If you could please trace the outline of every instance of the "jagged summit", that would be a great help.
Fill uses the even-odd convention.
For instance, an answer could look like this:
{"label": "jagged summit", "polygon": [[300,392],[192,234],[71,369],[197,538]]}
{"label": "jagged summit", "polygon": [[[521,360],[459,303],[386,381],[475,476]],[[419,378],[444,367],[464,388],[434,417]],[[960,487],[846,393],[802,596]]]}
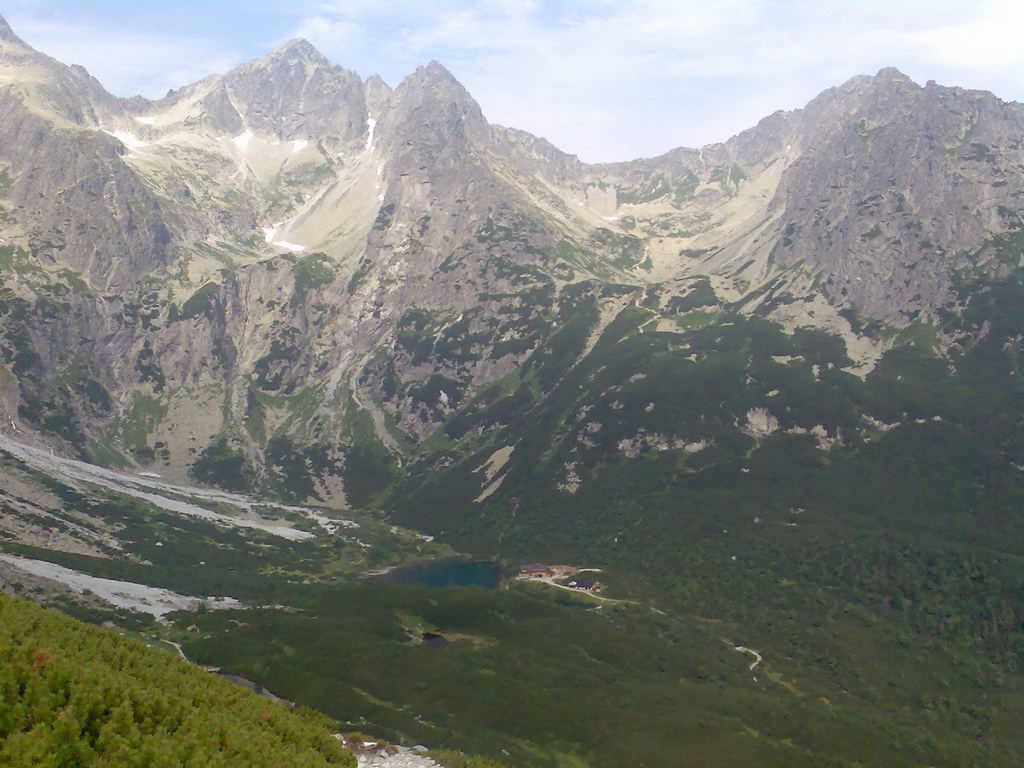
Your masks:
{"label": "jagged summit", "polygon": [[432,61],[428,64],[419,67],[402,81],[394,91],[393,106],[388,125],[392,133],[408,131],[413,142],[434,146],[443,151],[464,152],[467,140],[474,143],[488,140],[489,127],[477,102],[458,80],[440,62]]}
{"label": "jagged summit", "polygon": [[283,58],[289,59],[297,57],[310,63],[331,67],[335,66],[327,57],[308,41],[303,38],[293,38],[251,63],[262,62],[271,62]]}
{"label": "jagged summit", "polygon": [[305,39],[294,39],[258,59],[242,64],[224,76],[223,81],[232,102],[248,126],[266,131],[287,140],[304,140],[335,134],[345,141],[357,139],[367,129],[362,82],[357,73],[335,65]]}
{"label": "jagged summit", "polygon": [[0,16],[0,41],[24,44],[24,43],[15,33],[3,16]]}
{"label": "jagged summit", "polygon": [[379,115],[387,108],[394,90],[379,76],[375,74],[366,79],[363,84],[363,88],[365,96],[368,113]]}
{"label": "jagged summit", "polygon": [[[864,74],[853,76],[840,85],[825,90],[811,101],[803,111],[814,114],[815,106],[834,102],[843,104],[836,109],[859,109],[880,99],[887,104],[890,98],[902,98],[906,91],[914,91],[922,89],[914,80],[895,67],[885,67],[873,75]],[[822,119],[840,119],[838,113],[831,118]]]}
{"label": "jagged summit", "polygon": [[425,65],[422,65],[415,70],[415,75],[421,75],[433,79],[443,78],[454,82],[458,82],[452,74],[443,64],[436,60],[432,60]]}
{"label": "jagged summit", "polygon": [[476,100],[454,76],[451,72],[435,59],[426,65],[419,66],[415,71],[403,79],[395,91],[397,98],[419,103],[429,108],[429,102],[434,102],[437,107],[450,103],[456,103],[479,112]]}
{"label": "jagged summit", "polygon": [[6,21],[0,16],[0,65],[3,69],[1,80],[5,87],[19,94],[28,109],[47,118],[74,125],[94,125],[102,118],[106,118],[121,111],[120,101],[110,93],[80,65],[67,65],[35,49],[16,35]]}
{"label": "jagged summit", "polygon": [[419,66],[410,74],[403,79],[395,91],[414,90],[427,93],[438,93],[447,96],[456,96],[467,98],[472,100],[472,96],[450,71],[443,64],[433,59],[428,64]]}
{"label": "jagged summit", "polygon": [[873,76],[875,80],[885,82],[898,83],[914,82],[911,78],[895,66],[888,66],[882,68]]}
{"label": "jagged summit", "polygon": [[287,70],[298,69],[311,73],[319,69],[348,72],[333,63],[313,45],[304,39],[294,38],[262,56],[239,65],[225,76],[229,79],[253,75],[266,75],[271,79]]}
{"label": "jagged summit", "polygon": [[356,73],[335,65],[306,40],[294,38],[263,56],[241,64],[224,75],[212,75],[168,94],[156,104],[157,115],[142,116],[148,125],[166,126],[186,124],[204,126],[216,135],[240,136],[247,131],[275,140],[307,142],[331,136],[343,142],[358,140],[367,131],[362,81]]}

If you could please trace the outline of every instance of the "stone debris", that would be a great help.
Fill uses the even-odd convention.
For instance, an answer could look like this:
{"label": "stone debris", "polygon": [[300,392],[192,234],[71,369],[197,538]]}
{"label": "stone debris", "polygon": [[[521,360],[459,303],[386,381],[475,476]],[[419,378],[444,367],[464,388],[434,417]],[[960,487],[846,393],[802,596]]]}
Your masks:
{"label": "stone debris", "polygon": [[357,768],[442,768],[439,764],[424,755],[427,749],[421,746],[411,748],[380,744],[368,741],[354,744],[339,735],[340,739],[346,747],[353,751],[357,759]]}

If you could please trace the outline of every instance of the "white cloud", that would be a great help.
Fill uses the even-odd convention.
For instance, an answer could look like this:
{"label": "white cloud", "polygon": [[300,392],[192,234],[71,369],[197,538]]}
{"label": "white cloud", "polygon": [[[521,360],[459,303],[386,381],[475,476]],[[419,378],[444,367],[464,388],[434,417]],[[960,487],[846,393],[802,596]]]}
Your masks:
{"label": "white cloud", "polygon": [[977,13],[947,23],[937,24],[923,29],[879,30],[873,36],[883,45],[902,46],[915,52],[922,61],[947,69],[957,69],[996,76],[1015,75],[1018,82],[1024,78],[1024,48],[1020,43],[1020,32],[1024,27],[1024,6],[1017,0],[1001,0],[977,6]]}
{"label": "white cloud", "polygon": [[306,39],[315,45],[324,49],[341,50],[359,45],[365,34],[363,28],[358,24],[350,20],[333,18],[321,14],[303,19],[297,27],[293,36]]}

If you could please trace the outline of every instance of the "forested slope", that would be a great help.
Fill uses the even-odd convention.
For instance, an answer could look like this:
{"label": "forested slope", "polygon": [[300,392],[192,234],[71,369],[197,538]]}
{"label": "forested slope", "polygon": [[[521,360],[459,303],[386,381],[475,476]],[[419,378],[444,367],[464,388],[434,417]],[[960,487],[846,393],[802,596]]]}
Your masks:
{"label": "forested slope", "polygon": [[84,625],[54,611],[0,593],[0,765],[16,768],[126,767],[143,766],[214,768],[222,766],[313,768],[356,765],[353,757],[331,734],[331,721],[308,710],[291,711],[179,660],[110,631]]}

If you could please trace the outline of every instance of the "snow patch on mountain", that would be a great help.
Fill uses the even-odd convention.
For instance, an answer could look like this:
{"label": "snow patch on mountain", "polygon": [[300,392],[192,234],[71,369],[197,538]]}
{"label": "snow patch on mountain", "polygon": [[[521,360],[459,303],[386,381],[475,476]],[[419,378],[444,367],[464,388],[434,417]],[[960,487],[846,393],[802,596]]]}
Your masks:
{"label": "snow patch on mountain", "polygon": [[277,240],[277,235],[284,223],[280,222],[268,228],[263,228],[265,242],[270,245],[286,250],[293,253],[299,253],[307,250],[306,246],[294,243],[284,240]]}
{"label": "snow patch on mountain", "polygon": [[136,151],[149,145],[142,141],[129,132],[117,130],[113,131],[104,130],[104,132],[116,138],[130,151]]}
{"label": "snow patch on mountain", "polygon": [[245,151],[250,142],[255,137],[251,130],[247,129],[237,136],[233,137],[232,141],[240,150]]}
{"label": "snow patch on mountain", "polygon": [[370,152],[373,148],[373,142],[375,129],[377,122],[373,117],[367,119],[367,137],[365,147],[365,151]]}

